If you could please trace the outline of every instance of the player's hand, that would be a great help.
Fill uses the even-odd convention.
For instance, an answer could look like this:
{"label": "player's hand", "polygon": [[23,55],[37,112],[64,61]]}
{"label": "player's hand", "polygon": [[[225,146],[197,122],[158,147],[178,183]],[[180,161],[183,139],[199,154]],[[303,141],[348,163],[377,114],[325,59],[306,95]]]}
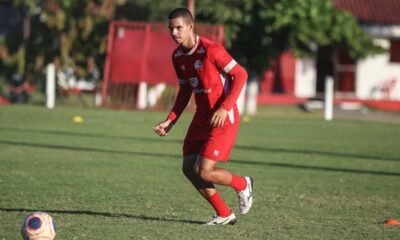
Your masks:
{"label": "player's hand", "polygon": [[170,120],[166,120],[166,121],[161,122],[154,126],[153,127],[154,132],[158,135],[163,137],[164,135],[165,137],[171,128],[172,128],[173,124]]}
{"label": "player's hand", "polygon": [[221,107],[216,111],[215,111],[211,119],[210,124],[212,127],[217,128],[222,128],[224,124],[226,118],[228,114],[228,111]]}

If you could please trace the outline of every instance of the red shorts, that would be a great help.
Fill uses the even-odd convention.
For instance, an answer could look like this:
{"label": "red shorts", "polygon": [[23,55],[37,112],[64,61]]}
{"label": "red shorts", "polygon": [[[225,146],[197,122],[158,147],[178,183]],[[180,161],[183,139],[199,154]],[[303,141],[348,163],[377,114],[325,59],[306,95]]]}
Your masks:
{"label": "red shorts", "polygon": [[189,127],[187,134],[184,141],[183,150],[183,156],[192,155],[199,155],[203,156],[208,159],[216,161],[221,161],[225,162],[228,161],[230,153],[234,145],[237,134],[239,127],[239,120],[232,124],[230,123],[226,124],[221,128],[213,128],[209,126],[199,126],[194,123],[194,120]]}

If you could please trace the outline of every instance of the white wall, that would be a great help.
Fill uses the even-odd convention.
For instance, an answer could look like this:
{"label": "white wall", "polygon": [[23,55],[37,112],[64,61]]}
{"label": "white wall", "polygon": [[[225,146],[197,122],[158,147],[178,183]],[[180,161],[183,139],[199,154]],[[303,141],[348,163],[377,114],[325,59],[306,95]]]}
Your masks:
{"label": "white wall", "polygon": [[316,64],[315,60],[311,59],[298,59],[296,60],[295,81],[295,87],[294,92],[296,97],[306,98],[315,97],[316,93]]}
{"label": "white wall", "polygon": [[[379,54],[377,55],[372,55],[365,59],[357,61],[356,68],[356,97],[362,99],[389,100],[395,100],[400,101],[400,63],[391,63],[389,54]],[[296,59],[295,80],[295,96],[303,98],[316,97],[316,62],[312,59]],[[375,42],[384,47],[389,49],[390,45],[390,41],[383,39],[376,39]],[[390,83],[391,81],[395,81],[394,86],[390,92],[386,92],[382,90],[385,85]]]}
{"label": "white wall", "polygon": [[[400,63],[391,63],[389,58],[389,54],[380,54],[378,55],[371,56],[363,60],[359,60],[357,63],[356,72],[356,94],[357,98],[364,99],[389,100],[400,100]],[[391,81],[395,81],[394,87],[390,94],[382,90],[385,84],[389,84]],[[390,42],[386,40],[376,40],[376,42],[383,46],[387,48],[390,46]]]}

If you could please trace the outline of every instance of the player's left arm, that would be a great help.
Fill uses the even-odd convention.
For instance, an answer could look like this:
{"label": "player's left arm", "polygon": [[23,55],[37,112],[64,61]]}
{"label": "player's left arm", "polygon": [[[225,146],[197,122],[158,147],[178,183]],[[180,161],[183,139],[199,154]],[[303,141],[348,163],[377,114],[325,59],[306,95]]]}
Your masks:
{"label": "player's left arm", "polygon": [[215,111],[211,119],[210,124],[214,127],[222,127],[227,116],[229,111],[233,108],[244,86],[247,79],[248,75],[245,69],[235,61],[225,49],[221,46],[214,48],[214,51],[211,51],[211,58],[213,62],[216,67],[224,72],[232,78],[231,85],[225,99],[222,103],[220,108]]}
{"label": "player's left arm", "polygon": [[221,105],[222,108],[229,111],[235,105],[238,98],[247,80],[248,76],[248,75],[245,69],[240,65],[236,63],[236,65],[232,68],[228,74],[228,75],[232,77],[232,81],[231,85],[230,90],[224,101]]}

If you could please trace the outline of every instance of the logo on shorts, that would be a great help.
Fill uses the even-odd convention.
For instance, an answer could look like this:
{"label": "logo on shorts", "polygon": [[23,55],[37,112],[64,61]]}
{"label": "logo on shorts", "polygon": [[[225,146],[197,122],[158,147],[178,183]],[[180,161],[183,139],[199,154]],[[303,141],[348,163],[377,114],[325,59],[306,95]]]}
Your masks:
{"label": "logo on shorts", "polygon": [[219,150],[214,150],[214,151],[213,155],[217,157],[218,155],[219,157],[219,152],[220,154]]}

